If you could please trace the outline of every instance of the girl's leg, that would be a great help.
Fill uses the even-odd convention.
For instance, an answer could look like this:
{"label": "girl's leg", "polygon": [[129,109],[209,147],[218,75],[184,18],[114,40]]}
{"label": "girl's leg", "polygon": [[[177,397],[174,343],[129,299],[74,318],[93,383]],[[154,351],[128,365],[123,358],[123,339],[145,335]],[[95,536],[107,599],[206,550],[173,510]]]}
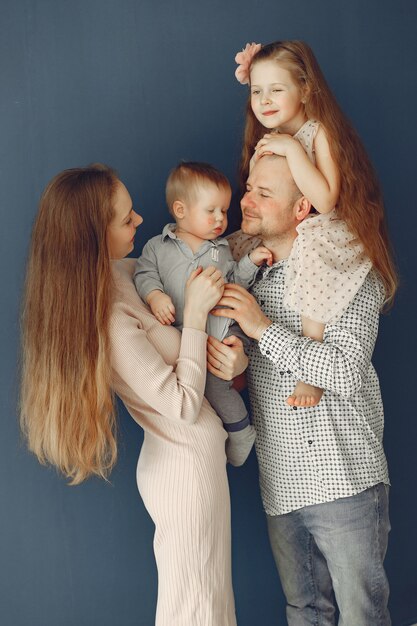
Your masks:
{"label": "girl's leg", "polygon": [[[299,407],[309,407],[317,405],[319,403],[323,393],[323,389],[298,381],[292,394],[288,397],[287,402],[290,406]],[[326,325],[323,324],[302,316],[302,322],[303,336],[308,337],[321,342],[323,340],[324,326]]]}

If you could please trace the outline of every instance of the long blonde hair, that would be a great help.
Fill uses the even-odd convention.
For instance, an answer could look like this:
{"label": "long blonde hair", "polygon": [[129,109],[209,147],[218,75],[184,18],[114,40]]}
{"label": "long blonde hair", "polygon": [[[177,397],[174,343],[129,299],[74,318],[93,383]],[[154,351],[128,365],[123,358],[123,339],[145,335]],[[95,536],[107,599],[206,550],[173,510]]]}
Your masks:
{"label": "long blonde hair", "polygon": [[[279,41],[261,47],[253,58],[251,67],[258,62],[266,60],[275,60],[290,73],[293,79],[298,85],[306,101],[305,110],[307,118],[316,120],[322,124],[326,132],[332,156],[339,170],[341,178],[341,185],[337,208],[339,216],[345,220],[353,234],[362,242],[365,251],[383,281],[386,297],[385,305],[390,304],[394,297],[398,282],[387,231],[381,190],[373,167],[358,135],[340,108],[325,79],[310,47],[302,41]],[[249,163],[257,143],[266,131],[252,111],[250,94],[249,92],[243,147],[239,173],[241,186],[243,190],[249,173]]]}
{"label": "long blonde hair", "polygon": [[106,233],[113,214],[112,200],[118,180],[115,172],[106,166],[97,164],[88,167],[65,170],[54,178],[45,189],[33,229],[27,269],[22,317],[22,378],[20,404],[20,422],[30,450],[34,452],[40,462],[53,464],[75,485],[93,474],[106,477],[117,459],[114,400],[110,385],[109,340],[108,329],[112,297],[112,281]]}

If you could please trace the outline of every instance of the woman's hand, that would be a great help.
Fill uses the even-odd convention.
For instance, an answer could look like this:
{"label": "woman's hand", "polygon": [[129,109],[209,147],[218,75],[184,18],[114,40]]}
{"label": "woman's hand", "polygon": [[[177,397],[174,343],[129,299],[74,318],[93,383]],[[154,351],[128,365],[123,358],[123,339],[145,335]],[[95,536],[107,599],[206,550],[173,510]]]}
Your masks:
{"label": "woman's hand", "polygon": [[242,373],[247,367],[248,363],[248,359],[243,349],[243,343],[239,338],[232,335],[225,338],[222,343],[217,339],[211,336],[208,337],[207,350],[207,368],[209,372],[224,380],[231,380]]}
{"label": "woman's hand", "polygon": [[248,291],[241,286],[236,284],[226,284],[224,288],[223,296],[218,303],[220,307],[224,306],[229,308],[217,308],[211,311],[212,315],[224,317],[235,320],[239,325],[245,334],[254,339],[259,340],[263,333],[273,322],[263,313],[256,300]]}
{"label": "woman's hand", "polygon": [[193,271],[187,281],[185,291],[183,326],[201,330],[205,330],[208,313],[217,304],[223,293],[225,281],[221,272],[213,266],[209,266],[204,270],[200,267]]}

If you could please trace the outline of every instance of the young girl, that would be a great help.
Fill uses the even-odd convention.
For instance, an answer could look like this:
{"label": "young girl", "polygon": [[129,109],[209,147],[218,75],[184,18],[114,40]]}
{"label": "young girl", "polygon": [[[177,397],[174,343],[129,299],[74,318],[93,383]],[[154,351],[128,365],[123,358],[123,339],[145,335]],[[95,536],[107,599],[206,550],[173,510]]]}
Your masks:
{"label": "young girl", "polygon": [[[251,43],[235,57],[237,64],[236,77],[240,83],[250,85],[242,158],[240,170],[242,187],[246,181],[251,164],[265,154],[285,155],[296,185],[318,213],[303,221],[297,229],[298,234],[288,261],[285,282],[285,305],[301,314],[303,335],[322,341],[325,326],[339,319],[361,286],[372,266],[378,273],[385,287],[386,304],[392,301],[396,287],[396,276],[389,250],[381,192],[373,169],[359,138],[341,110],[330,90],[310,48],[301,41],[284,41],[264,45]],[[320,400],[323,390],[299,381],[287,401],[290,406],[315,406]]]}

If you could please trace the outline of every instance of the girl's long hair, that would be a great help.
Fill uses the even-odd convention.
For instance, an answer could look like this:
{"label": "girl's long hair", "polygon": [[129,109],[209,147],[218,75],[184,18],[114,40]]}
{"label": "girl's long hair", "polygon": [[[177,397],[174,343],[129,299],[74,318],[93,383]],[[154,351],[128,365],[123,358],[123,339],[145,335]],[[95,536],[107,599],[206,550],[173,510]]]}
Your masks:
{"label": "girl's long hair", "polygon": [[[398,281],[385,221],[382,194],[375,172],[359,137],[342,111],[328,86],[314,55],[308,45],[300,41],[278,41],[262,47],[253,58],[251,66],[260,61],[274,60],[291,73],[293,79],[298,85],[306,101],[305,110],[307,118],[316,120],[323,125],[328,139],[331,153],[340,173],[341,185],[337,208],[338,214],[348,225],[353,235],[362,242],[365,252],[372,262],[383,282],[386,296],[385,305],[389,305],[394,297]],[[249,163],[257,143],[265,133],[265,129],[255,116],[251,107],[251,99],[249,94],[244,135],[244,142],[239,172],[240,182],[243,191],[249,172]]]}
{"label": "girl's long hair", "polygon": [[49,463],[57,467],[74,485],[94,474],[105,477],[115,463],[117,455],[114,400],[110,385],[109,340],[108,329],[112,298],[112,280],[106,232],[113,215],[112,201],[118,180],[116,174],[106,166],[98,164],[89,167],[66,170],[55,177],[44,191],[33,230],[28,262],[22,316],[22,377],[20,407],[21,426],[29,447],[42,463]]}

